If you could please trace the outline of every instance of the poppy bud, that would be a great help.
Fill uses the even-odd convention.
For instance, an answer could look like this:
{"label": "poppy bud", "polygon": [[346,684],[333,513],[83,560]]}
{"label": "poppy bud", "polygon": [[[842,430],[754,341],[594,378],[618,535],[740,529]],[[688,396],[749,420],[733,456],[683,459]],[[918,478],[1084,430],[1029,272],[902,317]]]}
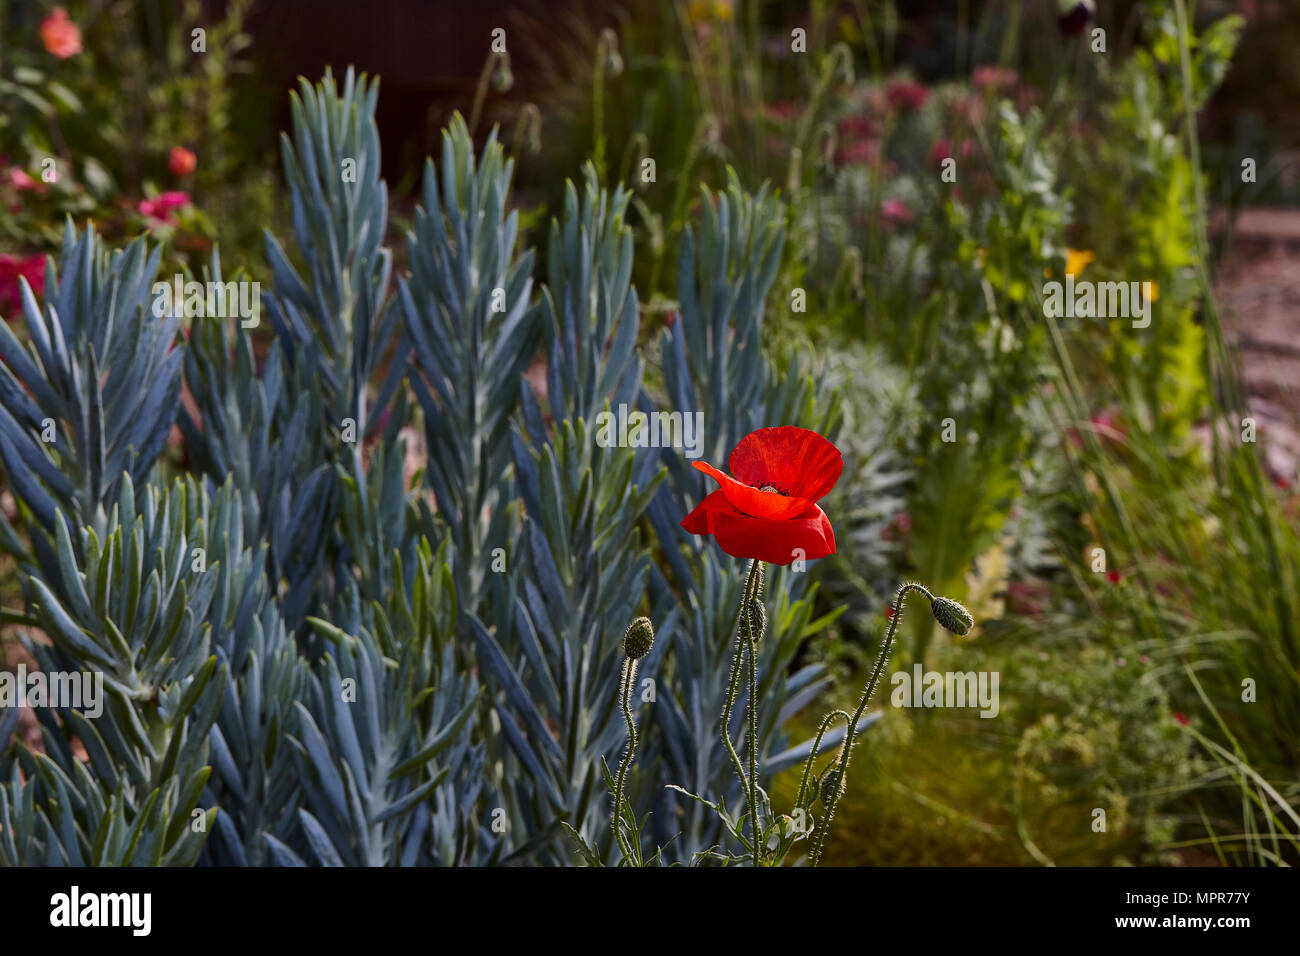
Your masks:
{"label": "poppy bud", "polygon": [[654,630],[651,621],[645,617],[638,617],[629,626],[622,640],[622,648],[626,657],[635,660],[642,658],[650,652],[654,639]]}
{"label": "poppy bud", "polygon": [[506,93],[513,87],[514,79],[508,55],[501,53],[499,67],[492,74],[492,85],[494,90],[499,93]]}
{"label": "poppy bud", "polygon": [[767,623],[765,607],[761,600],[755,598],[750,600],[742,626],[741,635],[756,644],[761,641],[765,634]]}
{"label": "poppy bud", "polygon": [[604,69],[612,76],[620,76],[624,68],[624,63],[619,51],[617,34],[612,30],[608,28],[602,31],[599,42],[604,51]]}
{"label": "poppy bud", "polygon": [[974,625],[973,617],[960,603],[944,597],[933,598],[931,609],[935,620],[949,631],[960,636],[966,635]]}

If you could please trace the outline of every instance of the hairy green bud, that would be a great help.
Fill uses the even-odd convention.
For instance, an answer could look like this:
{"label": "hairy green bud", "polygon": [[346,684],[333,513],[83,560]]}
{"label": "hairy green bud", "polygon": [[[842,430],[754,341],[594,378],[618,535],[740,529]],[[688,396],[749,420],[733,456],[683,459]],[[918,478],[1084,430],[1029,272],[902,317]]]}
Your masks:
{"label": "hairy green bud", "polygon": [[655,636],[652,622],[646,617],[638,617],[629,626],[622,640],[622,648],[625,655],[629,658],[635,660],[645,657],[651,650]]}
{"label": "hairy green bud", "polygon": [[966,635],[974,625],[974,619],[970,614],[960,603],[944,597],[937,597],[932,601],[931,610],[936,621],[949,631],[960,636]]}
{"label": "hairy green bud", "polygon": [[841,779],[841,774],[838,768],[831,768],[820,778],[818,789],[818,797],[824,807],[828,807],[838,797]]}

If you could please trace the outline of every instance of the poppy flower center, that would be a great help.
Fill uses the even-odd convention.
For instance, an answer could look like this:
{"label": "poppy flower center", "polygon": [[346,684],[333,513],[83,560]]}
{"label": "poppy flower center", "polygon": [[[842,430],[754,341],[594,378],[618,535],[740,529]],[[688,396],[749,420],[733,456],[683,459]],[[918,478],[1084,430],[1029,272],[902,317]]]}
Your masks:
{"label": "poppy flower center", "polygon": [[785,496],[789,496],[787,492],[770,483],[769,483],[756,486],[759,491],[770,492]]}

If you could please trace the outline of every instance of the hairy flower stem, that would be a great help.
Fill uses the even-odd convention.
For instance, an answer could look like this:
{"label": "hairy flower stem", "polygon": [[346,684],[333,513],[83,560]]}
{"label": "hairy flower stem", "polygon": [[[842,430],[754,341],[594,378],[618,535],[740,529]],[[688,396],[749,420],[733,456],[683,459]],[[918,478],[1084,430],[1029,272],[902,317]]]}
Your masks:
{"label": "hairy flower stem", "polygon": [[795,804],[796,809],[803,808],[808,783],[812,769],[819,754],[821,742],[832,721],[838,717],[842,717],[846,721],[850,721],[850,715],[842,710],[835,710],[824,717],[815,736],[809,757],[806,762]]}
{"label": "hairy flower stem", "polygon": [[596,45],[596,60],[594,65],[592,99],[594,139],[593,150],[593,160],[599,179],[602,183],[606,181],[605,156],[606,150],[605,119],[605,79],[608,68],[611,51],[616,49],[617,37],[609,30],[603,30]]}
{"label": "hairy flower stem", "polygon": [[763,841],[760,828],[757,797],[758,783],[757,757],[758,745],[757,722],[758,700],[757,675],[757,658],[758,648],[752,632],[752,616],[748,611],[749,603],[757,598],[757,585],[754,592],[746,596],[744,618],[748,647],[748,738],[747,743],[749,766],[749,795],[751,826],[753,837],[753,862],[755,867],[760,867]]}
{"label": "hairy flower stem", "polygon": [[[721,720],[721,730],[725,747],[736,769],[744,790],[753,810],[753,818],[756,822],[757,812],[754,799],[756,795],[753,783],[749,778],[730,738],[729,725],[739,687],[740,669],[747,642],[745,636],[739,633],[742,616],[747,607],[752,592],[756,590],[759,562],[756,558],[752,563],[740,604],[728,632],[736,634],[736,652],[732,662],[727,693]],[[755,848],[757,845],[757,831],[755,827]]]}
{"label": "hairy flower stem", "polygon": [[622,809],[624,785],[627,773],[637,748],[637,733],[630,706],[630,696],[636,669],[636,661],[625,657],[620,686],[620,703],[628,730],[628,747],[618,769],[614,794],[614,810],[612,826],[617,845],[627,858],[632,858],[627,839],[623,833]]}
{"label": "hairy flower stem", "polygon": [[907,583],[900,587],[894,602],[894,611],[881,652],[874,666],[857,709],[850,719],[835,768],[838,772],[835,789],[826,805],[826,817],[818,832],[810,863],[815,867],[820,860],[826,837],[836,808],[847,783],[847,769],[856,732],[857,725],[863,714],[877,685],[882,671],[889,658],[897,629],[902,617],[904,598],[913,590],[921,592],[933,603],[934,597],[929,590],[919,584]]}
{"label": "hairy flower stem", "polygon": [[493,71],[496,67],[498,54],[492,52],[487,59],[482,70],[476,87],[468,125],[468,129],[472,137],[475,132],[481,113],[489,82]]}

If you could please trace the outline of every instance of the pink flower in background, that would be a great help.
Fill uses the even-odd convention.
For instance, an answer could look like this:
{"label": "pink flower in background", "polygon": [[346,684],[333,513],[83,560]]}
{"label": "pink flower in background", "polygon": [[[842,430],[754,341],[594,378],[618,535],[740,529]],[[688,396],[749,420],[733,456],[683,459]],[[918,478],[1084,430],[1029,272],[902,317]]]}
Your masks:
{"label": "pink flower in background", "polygon": [[15,166],[7,169],[7,177],[11,185],[20,191],[45,192],[45,184],[33,178],[22,169]]}
{"label": "pink flower in background", "polygon": [[797,117],[802,111],[802,106],[793,101],[779,101],[769,104],[766,108],[767,114],[772,118],[779,121],[789,121]]}
{"label": "pink flower in background", "polygon": [[880,212],[882,217],[886,223],[894,227],[903,226],[911,223],[914,217],[905,203],[898,199],[889,199],[882,202]]}
{"label": "pink flower in background", "polygon": [[43,20],[39,29],[41,38],[47,52],[60,59],[65,59],[82,52],[81,35],[78,26],[68,18],[66,11],[62,8],[55,8],[53,12]]}
{"label": "pink flower in background", "polygon": [[836,154],[840,163],[846,165],[857,165],[874,166],[878,165],[881,159],[881,145],[879,140],[859,140],[841,147]]}
{"label": "pink flower in background", "polygon": [[1007,604],[1013,613],[1024,616],[1036,616],[1042,614],[1050,594],[1049,589],[1045,583],[1037,580],[1017,580],[1008,582],[1006,589]]}
{"label": "pink flower in background", "polygon": [[192,174],[197,166],[197,158],[194,152],[186,148],[177,146],[172,148],[169,155],[169,167],[172,174],[178,177],[184,177]]}
{"label": "pink flower in background", "polygon": [[45,255],[39,253],[28,256],[21,256],[10,254],[0,254],[0,311],[9,322],[15,320],[21,307],[21,300],[19,278],[25,278],[35,294],[42,294],[44,286]]}
{"label": "pink flower in background", "polygon": [[155,198],[141,200],[138,206],[139,212],[147,217],[157,220],[165,224],[170,224],[174,222],[173,211],[190,204],[190,198],[187,193],[180,191],[169,191],[161,193]]}
{"label": "pink flower in background", "polygon": [[929,89],[922,84],[911,80],[902,80],[889,83],[885,91],[887,101],[893,108],[905,111],[914,111],[920,109],[925,103],[929,96]]}
{"label": "pink flower in background", "polygon": [[[1118,416],[1118,412],[1111,410],[1106,410],[1089,417],[1091,429],[1102,443],[1114,446],[1120,445],[1126,439],[1126,432]],[[1067,433],[1072,445],[1076,448],[1084,448],[1084,440],[1077,429],[1071,428]]]}
{"label": "pink flower in background", "polygon": [[881,159],[881,146],[878,122],[872,117],[864,114],[842,117],[836,124],[836,137],[838,145],[836,158],[841,164],[854,165],[877,165]]}
{"label": "pink flower in background", "polygon": [[986,104],[980,95],[972,94],[958,97],[953,101],[952,112],[960,121],[972,127],[977,127],[983,124]]}
{"label": "pink flower in background", "polygon": [[1090,421],[1095,430],[1104,437],[1114,440],[1125,437],[1125,432],[1118,419],[1118,415],[1110,410],[1106,410],[1091,417]]}
{"label": "pink flower in background", "polygon": [[1018,75],[1014,69],[1007,67],[992,65],[976,67],[972,74],[972,82],[978,88],[985,91],[998,91],[1012,87],[1017,83]]}
{"label": "pink flower in background", "polygon": [[976,155],[978,147],[972,140],[965,140],[958,144],[955,152],[950,141],[944,137],[935,141],[931,146],[928,157],[928,163],[933,166],[941,166],[945,159],[958,157],[963,161],[969,160]]}
{"label": "pink flower in background", "polygon": [[910,512],[904,510],[897,513],[881,531],[880,536],[882,540],[892,540],[898,537],[905,537],[911,533],[912,523]]}
{"label": "pink flower in background", "polygon": [[841,143],[845,143],[863,140],[868,140],[877,138],[879,134],[878,124],[873,117],[863,114],[842,117],[836,124],[836,134]]}
{"label": "pink flower in background", "polygon": [[1023,85],[1018,87],[1015,93],[1015,101],[1018,108],[1021,112],[1027,112],[1032,108],[1042,102],[1043,98],[1042,91],[1035,87]]}

